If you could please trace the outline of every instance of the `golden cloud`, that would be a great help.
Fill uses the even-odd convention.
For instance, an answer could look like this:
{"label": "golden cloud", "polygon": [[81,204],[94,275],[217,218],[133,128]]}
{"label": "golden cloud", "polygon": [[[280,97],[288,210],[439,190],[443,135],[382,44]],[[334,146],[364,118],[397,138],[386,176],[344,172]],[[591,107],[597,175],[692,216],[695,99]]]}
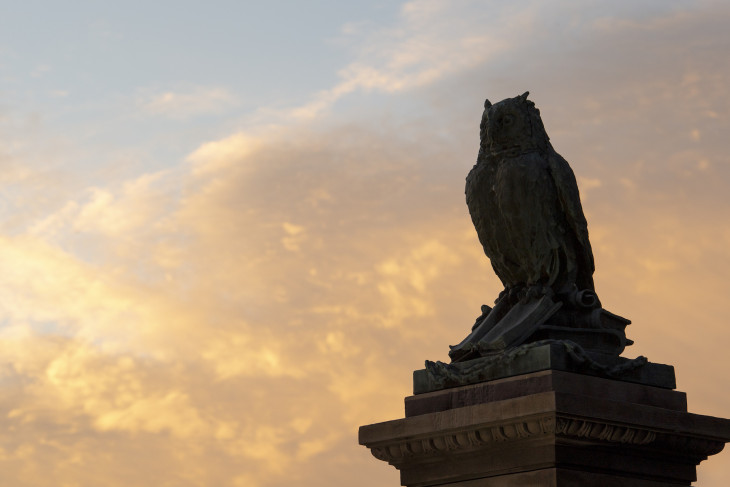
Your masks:
{"label": "golden cloud", "polygon": [[[634,57],[617,63],[620,72],[609,78],[601,71],[581,74],[588,88],[550,79],[558,71],[581,73],[589,54],[607,53],[615,32],[628,37],[648,35],[637,26],[606,22],[600,36],[571,62],[547,56],[558,68],[512,64],[514,79],[502,82],[484,72],[494,69],[480,37],[482,17],[475,16],[459,38],[432,53],[448,29],[420,42],[427,29],[382,45],[386,63],[346,72],[344,82],[361,89],[406,90],[425,104],[467,98],[471,106],[455,115],[441,109],[435,120],[352,122],[324,127],[296,122],[279,128],[238,133],[202,144],[178,168],[66,194],[63,203],[26,217],[24,230],[0,237],[0,316],[6,325],[0,333],[2,426],[8,433],[0,443],[0,466],[13,486],[62,485],[239,485],[269,487],[284,485],[398,485],[395,471],[377,463],[355,441],[357,425],[399,417],[412,374],[427,359],[446,359],[447,345],[463,339],[482,305],[495,299],[501,288],[480,248],[463,201],[463,179],[477,152],[476,126],[484,90],[506,90],[544,75],[545,103],[536,97],[556,147],[571,163],[579,177],[597,264],[596,285],[605,307],[635,321],[628,333],[637,343],[626,355],[647,354],[651,360],[676,365],[680,389],[688,390],[693,411],[723,416],[730,407],[730,398],[722,385],[724,346],[730,338],[722,292],[730,272],[730,228],[727,223],[726,117],[724,89],[727,74],[714,64],[696,66],[673,78],[641,72],[639,82],[630,78]],[[405,8],[406,30],[437,23],[444,14],[437,3],[414,2]],[[721,459],[708,464],[706,486],[727,471]],[[671,42],[656,54],[666,62],[675,60]],[[508,25],[537,25],[532,15]],[[459,48],[468,50],[449,60],[442,59]],[[330,97],[355,90],[334,87]],[[617,102],[640,99],[637,106]]]}

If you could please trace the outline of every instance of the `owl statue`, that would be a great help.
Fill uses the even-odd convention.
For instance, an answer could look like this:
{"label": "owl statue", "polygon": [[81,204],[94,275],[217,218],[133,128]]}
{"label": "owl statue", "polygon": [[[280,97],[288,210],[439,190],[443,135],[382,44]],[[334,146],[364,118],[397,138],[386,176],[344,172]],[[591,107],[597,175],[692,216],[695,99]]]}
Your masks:
{"label": "owl statue", "polygon": [[626,340],[620,336],[628,321],[602,310],[594,289],[594,260],[575,176],[566,160],[553,149],[535,104],[525,94],[493,104],[486,100],[480,126],[480,147],[476,163],[466,178],[466,202],[480,242],[504,288],[493,308],[485,305],[470,335],[449,352],[454,362],[541,338],[553,338],[572,326],[577,336],[591,326],[601,337],[617,335],[616,349],[626,346]]}
{"label": "owl statue", "polygon": [[593,278],[594,266],[592,251],[575,177],[568,163],[552,147],[535,104],[527,99],[528,92],[518,97],[507,99],[493,105],[487,99],[480,127],[480,147],[477,162],[466,179],[466,201],[481,244],[495,271],[505,287],[506,295],[522,292],[559,294],[570,292],[575,285],[579,290],[594,290]]}

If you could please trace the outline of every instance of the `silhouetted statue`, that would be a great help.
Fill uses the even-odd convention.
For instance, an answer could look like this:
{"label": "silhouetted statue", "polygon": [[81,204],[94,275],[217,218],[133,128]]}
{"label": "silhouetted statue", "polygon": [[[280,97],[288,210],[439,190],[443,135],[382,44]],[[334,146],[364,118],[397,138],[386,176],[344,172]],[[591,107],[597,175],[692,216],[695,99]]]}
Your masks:
{"label": "silhouetted statue", "polygon": [[[470,335],[450,352],[453,362],[482,356],[539,339],[561,339],[571,328],[594,329],[577,332],[584,336],[589,332],[589,342],[610,341],[592,349],[598,357],[620,354],[626,344],[623,329],[629,322],[602,309],[593,284],[594,261],[575,177],[567,161],[553,149],[535,104],[527,99],[528,93],[493,104],[486,100],[480,127],[480,146],[477,161],[466,179],[466,201],[481,244],[504,288],[493,309],[485,305]],[[580,336],[570,336],[580,343]]]}

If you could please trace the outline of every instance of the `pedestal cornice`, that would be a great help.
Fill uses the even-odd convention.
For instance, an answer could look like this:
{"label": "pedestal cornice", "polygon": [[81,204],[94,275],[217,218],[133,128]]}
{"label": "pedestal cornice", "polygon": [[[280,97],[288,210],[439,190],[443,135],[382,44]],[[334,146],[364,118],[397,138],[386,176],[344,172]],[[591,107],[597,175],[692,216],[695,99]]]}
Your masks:
{"label": "pedestal cornice", "polygon": [[[627,485],[689,485],[695,478],[695,466],[708,457],[721,451],[730,437],[730,420],[688,413],[682,408],[684,393],[653,388],[640,395],[645,386],[557,371],[545,371],[512,379],[511,389],[525,387],[525,395],[492,401],[475,393],[488,385],[478,384],[407,398],[412,401],[434,402],[436,410],[396,420],[360,427],[360,443],[368,447],[376,458],[390,463],[401,471],[402,484],[413,487],[479,485],[489,486],[512,485],[499,482],[511,477],[520,486],[519,479],[531,472],[542,470],[553,472],[555,478],[565,475],[593,475],[621,479]],[[465,405],[443,409],[443,394],[462,399]],[[587,381],[594,385],[575,391],[570,386]],[[544,390],[536,392],[535,378]],[[420,410],[429,409],[421,403]]]}

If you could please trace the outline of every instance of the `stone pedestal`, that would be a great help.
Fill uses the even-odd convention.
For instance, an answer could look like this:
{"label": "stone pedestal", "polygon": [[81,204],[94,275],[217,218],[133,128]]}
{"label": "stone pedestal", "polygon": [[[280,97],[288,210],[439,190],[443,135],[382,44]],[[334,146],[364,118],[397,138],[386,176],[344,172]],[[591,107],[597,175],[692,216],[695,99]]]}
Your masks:
{"label": "stone pedestal", "polygon": [[[632,487],[689,486],[696,478],[696,466],[710,455],[720,452],[730,437],[730,420],[688,413],[685,394],[668,388],[551,368],[529,371],[517,367],[518,374],[414,395],[405,399],[405,418],[360,427],[359,442],[372,450],[372,455],[400,469],[402,485],[413,487],[611,486]],[[416,371],[416,389],[428,389],[425,371]],[[667,370],[663,369],[661,383],[667,384]]]}

